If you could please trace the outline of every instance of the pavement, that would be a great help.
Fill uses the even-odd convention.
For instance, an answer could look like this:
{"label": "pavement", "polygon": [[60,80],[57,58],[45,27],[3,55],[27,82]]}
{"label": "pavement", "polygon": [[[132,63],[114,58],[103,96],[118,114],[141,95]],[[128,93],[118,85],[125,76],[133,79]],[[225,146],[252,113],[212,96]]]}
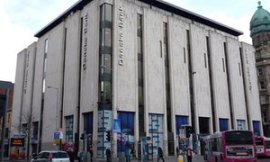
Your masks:
{"label": "pavement", "polygon": [[[164,157],[164,161],[167,162],[178,162],[178,158],[175,156],[166,156],[168,157]],[[203,157],[200,155],[197,155],[193,156],[192,162],[204,162]],[[104,159],[94,159],[93,162],[106,162],[106,160]],[[3,162],[28,162],[26,161],[12,161],[5,159],[7,160],[3,160]],[[114,159],[116,160],[112,160],[112,162],[125,162],[125,159],[118,160]],[[141,160],[138,160],[134,159],[129,162],[141,162]],[[157,158],[155,158],[151,161],[148,162],[157,162]],[[185,158],[183,162],[187,162],[187,161]],[[76,162],[78,162],[78,160],[73,161]]]}
{"label": "pavement", "polygon": [[[166,162],[178,162],[178,158],[175,156],[167,156],[169,157],[165,157],[164,160]],[[192,162],[204,162],[203,158],[204,157],[200,155],[196,155],[194,156],[193,157]],[[259,158],[257,162],[270,162],[270,158]],[[5,159],[2,161],[0,162],[28,162],[26,161],[11,161],[7,159]],[[104,159],[94,159],[93,162],[106,162],[106,160]],[[111,162],[125,162],[127,161],[120,159],[122,160],[114,160]],[[139,160],[132,160],[129,162],[142,162]],[[150,162],[157,162],[157,159],[155,158],[151,161],[147,161]],[[183,162],[187,162],[187,161],[185,158]],[[73,161],[76,162],[78,162],[78,160]]]}
{"label": "pavement", "polygon": [[[166,156],[168,157],[164,157],[164,161],[167,162],[178,162],[178,160],[177,156]],[[203,157],[204,156],[198,155],[194,155],[192,161],[193,162],[204,162]],[[113,159],[112,162],[126,162],[125,159],[125,158],[123,159]],[[106,162],[106,160],[104,159],[94,159],[93,162]],[[132,159],[130,162],[141,162],[141,160]],[[148,161],[147,162],[157,162],[157,158],[155,158],[151,161],[150,160]],[[184,156],[184,161],[182,162],[187,162],[187,160]],[[75,162],[77,162],[76,160]]]}

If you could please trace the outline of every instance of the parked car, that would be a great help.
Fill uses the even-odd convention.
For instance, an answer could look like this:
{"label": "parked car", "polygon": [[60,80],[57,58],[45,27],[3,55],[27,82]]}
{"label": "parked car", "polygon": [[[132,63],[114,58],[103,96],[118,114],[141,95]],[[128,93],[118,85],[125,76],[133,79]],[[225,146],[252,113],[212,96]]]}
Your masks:
{"label": "parked car", "polygon": [[42,151],[34,157],[33,158],[31,161],[32,162],[70,162],[70,159],[68,154],[66,153],[68,152],[62,151]]}

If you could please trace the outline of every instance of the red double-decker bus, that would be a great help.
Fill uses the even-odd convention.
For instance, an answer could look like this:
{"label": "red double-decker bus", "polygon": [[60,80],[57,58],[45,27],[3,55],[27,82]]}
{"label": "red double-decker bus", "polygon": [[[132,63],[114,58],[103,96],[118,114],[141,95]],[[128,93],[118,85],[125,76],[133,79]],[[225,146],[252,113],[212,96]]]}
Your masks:
{"label": "red double-decker bus", "polygon": [[255,150],[255,142],[253,134],[251,131],[241,130],[230,130],[232,131],[227,131],[216,133],[212,135],[206,136],[204,139],[206,145],[205,146],[205,160],[209,162],[257,162],[257,160]]}
{"label": "red double-decker bus", "polygon": [[267,138],[263,136],[255,136],[256,146],[256,153],[258,157],[270,157],[270,138]]}

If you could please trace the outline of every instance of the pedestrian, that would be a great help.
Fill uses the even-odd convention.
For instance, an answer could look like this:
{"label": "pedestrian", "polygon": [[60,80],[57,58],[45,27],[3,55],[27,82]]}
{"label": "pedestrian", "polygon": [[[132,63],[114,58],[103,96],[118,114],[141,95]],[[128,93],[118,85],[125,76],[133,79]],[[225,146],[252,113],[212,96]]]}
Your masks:
{"label": "pedestrian", "polygon": [[74,162],[74,153],[72,148],[71,150],[70,146],[67,150],[67,152],[70,158],[70,162]]}
{"label": "pedestrian", "polygon": [[111,162],[111,157],[112,159],[111,155],[111,151],[108,147],[106,150],[106,154],[107,162]]}
{"label": "pedestrian", "polygon": [[91,161],[91,157],[90,152],[87,151],[86,154],[86,162],[90,162]]}
{"label": "pedestrian", "polygon": [[126,143],[125,152],[125,154],[126,162],[130,162],[130,153],[129,144]]}
{"label": "pedestrian", "polygon": [[74,152],[73,152],[69,150],[70,151],[67,151],[68,154],[70,158],[70,162],[74,162]]}
{"label": "pedestrian", "polygon": [[179,147],[177,145],[176,150],[176,155],[178,156],[180,153]]}
{"label": "pedestrian", "polygon": [[132,159],[136,159],[136,152],[134,146],[134,144],[131,148],[131,152],[130,153],[132,157]]}
{"label": "pedestrian", "polygon": [[84,155],[83,157],[83,152],[82,151],[78,151],[78,155],[77,155],[79,162],[83,162],[84,158],[83,160]]}
{"label": "pedestrian", "polygon": [[192,149],[189,147],[188,146],[187,153],[187,162],[192,162]]}
{"label": "pedestrian", "polygon": [[91,162],[93,161],[93,150],[91,146],[89,153],[90,151],[90,156]]}
{"label": "pedestrian", "polygon": [[163,162],[164,162],[163,151],[161,147],[158,147],[158,155],[157,162],[159,162],[159,161],[161,158]]}

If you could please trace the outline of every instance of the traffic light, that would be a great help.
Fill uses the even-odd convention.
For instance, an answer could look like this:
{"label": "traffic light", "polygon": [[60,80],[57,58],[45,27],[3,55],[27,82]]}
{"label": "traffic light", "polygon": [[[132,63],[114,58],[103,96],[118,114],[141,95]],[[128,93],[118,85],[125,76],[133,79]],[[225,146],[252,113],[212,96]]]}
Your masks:
{"label": "traffic light", "polygon": [[92,148],[92,134],[88,134],[87,137],[87,151],[90,151]]}
{"label": "traffic light", "polygon": [[109,141],[111,140],[111,132],[110,131],[106,131],[106,140]]}
{"label": "traffic light", "polygon": [[193,130],[192,126],[187,126],[186,129],[186,136],[188,139],[193,132]]}
{"label": "traffic light", "polygon": [[80,137],[81,140],[84,140],[84,133],[82,133]]}
{"label": "traffic light", "polygon": [[87,137],[87,141],[88,143],[92,143],[92,134],[88,134]]}

